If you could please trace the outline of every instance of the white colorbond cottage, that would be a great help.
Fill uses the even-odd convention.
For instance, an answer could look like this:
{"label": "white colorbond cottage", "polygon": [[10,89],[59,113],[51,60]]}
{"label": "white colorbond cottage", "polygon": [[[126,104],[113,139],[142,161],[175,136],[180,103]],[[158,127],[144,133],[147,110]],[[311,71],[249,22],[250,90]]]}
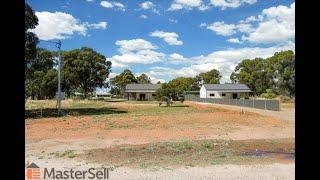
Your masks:
{"label": "white colorbond cottage", "polygon": [[235,99],[239,99],[240,97],[244,98],[248,98],[249,97],[249,93],[252,92],[245,84],[203,84],[200,90],[200,98],[218,98]]}

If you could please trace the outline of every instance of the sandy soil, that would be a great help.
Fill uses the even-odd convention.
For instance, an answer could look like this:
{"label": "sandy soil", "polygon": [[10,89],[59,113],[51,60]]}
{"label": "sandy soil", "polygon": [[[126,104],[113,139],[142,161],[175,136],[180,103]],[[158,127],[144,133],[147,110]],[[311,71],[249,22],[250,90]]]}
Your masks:
{"label": "sandy soil", "polygon": [[[123,167],[115,168],[113,166],[113,171],[110,171],[110,179],[117,180],[147,180],[156,179],[165,180],[169,179],[182,180],[187,180],[191,179],[200,180],[209,179],[207,180],[215,179],[224,180],[243,179],[276,180],[290,180],[295,179],[295,164],[284,164],[274,163],[276,164],[262,165],[214,165],[203,167],[183,167],[171,169],[172,168],[165,168],[157,167],[140,169],[134,168]],[[68,169],[72,168],[76,170],[86,170],[89,168],[102,168],[102,164],[97,164],[87,163],[83,161],[76,161],[72,159],[60,159],[56,158],[47,160],[34,158],[29,157],[30,162],[36,162],[36,164],[42,168],[47,167],[49,168],[54,167],[58,168],[59,170]],[[103,166],[107,168],[110,166]]]}
{"label": "sandy soil", "polygon": [[[44,118],[37,120],[26,120],[26,160],[33,161],[41,167],[75,168],[96,167],[101,167],[101,164],[91,164],[86,162],[68,158],[52,158],[47,154],[59,151],[74,150],[77,154],[89,149],[104,148],[116,145],[127,144],[140,144],[158,142],[199,139],[232,139],[236,140],[253,139],[267,139],[290,138],[294,137],[294,122],[291,115],[265,111],[247,108],[245,114],[240,114],[240,109],[234,106],[228,107],[217,105],[186,102],[190,106],[204,110],[204,109],[221,108],[220,110],[211,111],[199,113],[195,112],[191,112],[186,114],[171,114],[164,116],[157,116],[151,115],[135,117],[125,116],[105,116],[98,118],[90,116],[85,116],[62,118]],[[168,179],[167,177],[173,177],[169,179],[283,179],[294,179],[294,164],[273,164],[271,165],[251,166],[225,165],[201,167],[166,169],[133,169],[126,167],[116,168],[111,174],[112,179]],[[138,104],[131,104],[127,106],[121,103],[123,107],[129,109],[135,106],[141,106]],[[288,114],[292,114],[292,110],[288,109]]]}

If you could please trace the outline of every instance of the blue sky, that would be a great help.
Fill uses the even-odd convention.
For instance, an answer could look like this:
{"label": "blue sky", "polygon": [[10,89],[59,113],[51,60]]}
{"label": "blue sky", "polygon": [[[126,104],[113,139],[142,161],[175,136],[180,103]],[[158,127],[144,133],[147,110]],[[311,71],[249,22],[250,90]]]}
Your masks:
{"label": "blue sky", "polygon": [[[143,73],[149,75],[154,83],[158,81],[168,81],[178,76],[191,77],[202,72],[208,71],[214,68],[218,69],[223,75],[222,82],[228,82],[231,72],[240,61],[246,58],[267,57],[280,50],[294,50],[295,37],[295,1],[283,0],[228,0],[169,0],[165,1],[155,0],[146,1],[120,0],[109,1],[93,0],[68,0],[64,1],[56,0],[28,0],[39,19],[39,25],[33,31],[38,35],[40,39],[47,40],[62,39],[62,49],[67,50],[88,46],[103,54],[113,63],[111,77],[122,72],[125,68],[129,68],[136,75]],[[53,50],[54,46],[48,43],[41,42],[39,46]]]}

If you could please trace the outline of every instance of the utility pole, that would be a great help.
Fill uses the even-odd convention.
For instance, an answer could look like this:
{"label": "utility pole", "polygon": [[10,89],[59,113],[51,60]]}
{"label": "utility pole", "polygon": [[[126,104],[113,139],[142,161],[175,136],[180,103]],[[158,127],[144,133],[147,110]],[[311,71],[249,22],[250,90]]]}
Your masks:
{"label": "utility pole", "polygon": [[54,43],[58,49],[58,85],[57,102],[57,111],[59,117],[61,114],[61,101],[62,97],[61,90],[61,48],[62,42],[60,40],[56,41],[52,41],[40,40],[41,41],[52,43]]}
{"label": "utility pole", "polygon": [[61,42],[59,39],[57,43],[56,42],[56,46],[58,49],[58,96],[57,100],[58,116],[60,116],[61,112]]}

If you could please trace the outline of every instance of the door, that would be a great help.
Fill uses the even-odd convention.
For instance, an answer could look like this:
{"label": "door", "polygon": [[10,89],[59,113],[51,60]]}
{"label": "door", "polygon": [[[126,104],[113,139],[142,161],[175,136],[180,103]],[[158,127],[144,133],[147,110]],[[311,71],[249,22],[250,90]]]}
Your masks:
{"label": "door", "polygon": [[140,98],[139,96],[140,101],[144,101],[146,97],[146,94],[140,94]]}
{"label": "door", "polygon": [[232,99],[237,99],[238,98],[238,94],[237,93],[233,93],[232,97],[234,98]]}

